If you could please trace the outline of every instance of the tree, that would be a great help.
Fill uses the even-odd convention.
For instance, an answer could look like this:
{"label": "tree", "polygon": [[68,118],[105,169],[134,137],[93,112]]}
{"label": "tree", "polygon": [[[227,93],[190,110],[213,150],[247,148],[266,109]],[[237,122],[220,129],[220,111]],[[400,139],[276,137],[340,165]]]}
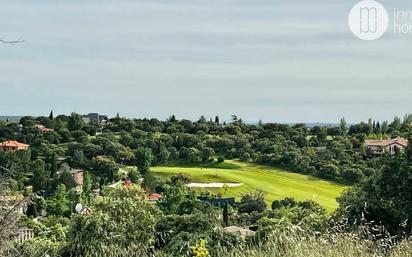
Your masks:
{"label": "tree", "polygon": [[229,226],[229,217],[228,208],[228,204],[226,201],[224,206],[223,213],[223,221],[226,227]]}
{"label": "tree", "polygon": [[170,179],[170,183],[171,185],[175,185],[181,182],[185,184],[189,184],[191,182],[191,178],[189,174],[185,173],[178,173],[180,174],[173,175]]}
{"label": "tree", "polygon": [[246,162],[250,160],[250,154],[247,152],[245,152],[245,154],[244,152],[240,158],[240,160]]}
{"label": "tree", "polygon": [[88,202],[89,198],[90,200],[90,195],[92,188],[92,179],[90,174],[88,173],[90,172],[84,172],[84,179],[83,183],[82,192]]}
{"label": "tree", "polygon": [[[0,256],[6,256],[10,253],[9,248],[19,232],[19,228],[18,224],[20,220],[21,215],[19,209],[25,206],[32,195],[31,195],[20,200],[9,208],[0,208]],[[9,195],[11,188],[10,179],[16,175],[16,170],[12,167],[15,165],[11,162],[10,167],[0,166],[0,198],[5,199],[7,195]]]}
{"label": "tree", "polygon": [[122,186],[117,188],[106,196],[98,198],[95,204],[89,207],[92,209],[89,215],[75,215],[70,226],[68,236],[68,245],[69,253],[73,256],[146,256],[149,250],[155,243],[155,225],[160,215],[160,213],[156,206],[147,201],[145,193],[140,187],[136,186],[127,187]]}
{"label": "tree", "polygon": [[339,167],[332,163],[324,163],[320,168],[317,175],[320,177],[324,178],[333,179],[339,176],[340,174]]}
{"label": "tree", "polygon": [[57,187],[55,192],[47,205],[50,213],[61,216],[66,215],[67,215],[70,210],[68,206],[69,203],[68,196],[66,189],[66,186],[63,184],[59,184]]}
{"label": "tree", "polygon": [[253,193],[248,193],[243,195],[238,206],[239,213],[250,213],[255,211],[258,212],[262,212],[266,209],[266,205],[264,195],[262,191],[258,190]]}
{"label": "tree", "polygon": [[74,179],[72,174],[69,172],[69,168],[64,168],[66,169],[62,169],[62,171],[58,178],[58,183],[63,185],[67,188],[70,189],[76,187],[77,184],[76,183]]}
{"label": "tree", "polygon": [[388,126],[394,130],[400,130],[401,128],[401,119],[399,117],[395,117],[393,121],[393,122]]}
{"label": "tree", "polygon": [[181,180],[177,180],[173,184],[169,183],[165,188],[165,191],[159,203],[161,210],[166,214],[190,214],[199,207],[200,203],[196,198],[196,197],[186,186]]}
{"label": "tree", "polygon": [[85,167],[87,163],[87,159],[84,154],[83,151],[79,150],[75,150],[77,151],[74,151],[73,158],[72,157],[73,166],[79,168]]}
{"label": "tree", "polygon": [[208,147],[204,147],[206,148],[203,148],[202,153],[202,161],[206,161],[210,159],[215,153],[215,152],[212,148]]}
{"label": "tree", "polygon": [[412,148],[409,144],[406,154],[399,152],[392,156],[386,157],[386,164],[380,169],[375,171],[368,179],[364,180],[358,185],[351,188],[342,195],[338,200],[340,207],[338,211],[340,215],[348,218],[350,223],[366,220],[382,224],[393,234],[411,233],[412,225],[411,221],[412,219],[412,160],[411,156]]}
{"label": "tree", "polygon": [[149,172],[153,159],[153,157],[151,149],[147,148],[140,148],[135,151],[135,153],[136,165],[139,172],[143,175],[147,174]]}
{"label": "tree", "polygon": [[164,150],[160,151],[158,155],[156,157],[156,163],[161,164],[167,163],[168,159],[169,161],[170,156],[170,152],[167,150]]}
{"label": "tree", "polygon": [[140,182],[141,174],[135,169],[131,169],[133,170],[130,170],[128,174],[128,178],[130,179],[132,183],[134,183],[138,184]]}
{"label": "tree", "polygon": [[371,134],[373,133],[373,129],[374,127],[373,122],[371,118],[369,118],[368,121],[368,127],[367,134]]}
{"label": "tree", "polygon": [[294,198],[290,197],[287,197],[281,200],[276,200],[272,202],[272,210],[275,210],[281,208],[286,208],[295,207],[298,203]]}
{"label": "tree", "polygon": [[93,163],[93,167],[97,172],[96,176],[97,175],[104,179],[106,179],[110,182],[114,182],[115,176],[119,170],[119,166],[113,159],[100,156],[97,157],[93,158],[92,163]]}
{"label": "tree", "polygon": [[215,118],[214,122],[218,125],[220,124],[220,120],[218,115],[216,115]]}
{"label": "tree", "polygon": [[321,127],[316,134],[317,138],[320,142],[322,142],[326,141],[327,137],[327,133],[325,128]]}
{"label": "tree", "polygon": [[53,111],[52,109],[49,115],[49,119],[52,120],[54,119]]}
{"label": "tree", "polygon": [[33,186],[34,191],[45,190],[47,190],[50,178],[50,171],[46,170],[44,161],[40,159],[37,159],[33,164],[31,168],[33,172],[32,184]]}
{"label": "tree", "polygon": [[83,119],[80,115],[76,113],[72,113],[68,121],[68,129],[71,131],[81,130],[85,125],[85,123]]}
{"label": "tree", "polygon": [[347,133],[347,123],[345,119],[346,118],[341,118],[340,123],[340,127],[339,125],[342,135],[346,135]]}

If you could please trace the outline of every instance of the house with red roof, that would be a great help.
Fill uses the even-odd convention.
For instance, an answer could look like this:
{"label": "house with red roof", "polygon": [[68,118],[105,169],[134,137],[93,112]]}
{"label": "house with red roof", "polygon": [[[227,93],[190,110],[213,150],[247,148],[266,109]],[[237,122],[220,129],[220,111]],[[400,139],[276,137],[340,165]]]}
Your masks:
{"label": "house with red roof", "polygon": [[365,140],[365,144],[367,149],[368,154],[373,155],[380,155],[386,153],[393,154],[398,150],[404,150],[408,145],[408,140],[404,138],[398,137],[397,138],[391,139],[368,140]]}
{"label": "house with red roof", "polygon": [[39,130],[44,133],[51,132],[55,131],[53,130],[55,129],[52,129],[48,128],[43,125],[39,124],[36,124],[35,127]]}
{"label": "house with red roof", "polygon": [[7,141],[0,143],[0,151],[7,152],[12,152],[20,150],[28,150],[29,146],[29,145],[15,141],[10,140],[8,141]]}

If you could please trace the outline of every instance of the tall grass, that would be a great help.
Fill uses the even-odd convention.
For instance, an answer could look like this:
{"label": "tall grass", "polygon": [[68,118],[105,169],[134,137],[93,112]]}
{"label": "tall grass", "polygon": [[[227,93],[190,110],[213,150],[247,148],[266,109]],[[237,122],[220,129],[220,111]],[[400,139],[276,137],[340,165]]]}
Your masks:
{"label": "tall grass", "polygon": [[393,237],[388,234],[384,228],[370,224],[360,226],[355,230],[351,230],[341,227],[333,227],[331,230],[324,233],[313,233],[309,234],[296,226],[280,230],[275,229],[269,234],[259,238],[259,234],[256,234],[257,238],[249,243],[241,244],[229,250],[225,249],[218,250],[216,256],[227,257],[329,257],[412,257],[412,238],[406,239],[402,239],[398,237]]}
{"label": "tall grass", "polygon": [[325,236],[300,238],[292,235],[280,236],[274,237],[264,244],[253,246],[244,245],[228,251],[220,251],[216,256],[238,257],[242,256],[247,257],[412,257],[412,241],[406,240],[387,250],[374,244],[367,240],[359,240],[349,235],[342,235],[336,236],[332,239]]}

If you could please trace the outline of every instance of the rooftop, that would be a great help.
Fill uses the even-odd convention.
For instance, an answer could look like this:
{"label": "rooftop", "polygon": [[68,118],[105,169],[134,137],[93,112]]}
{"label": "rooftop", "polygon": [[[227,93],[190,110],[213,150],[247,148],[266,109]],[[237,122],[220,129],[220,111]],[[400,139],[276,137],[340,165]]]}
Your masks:
{"label": "rooftop", "polygon": [[17,141],[16,141],[11,140],[7,141],[0,143],[0,146],[13,147],[29,147],[29,145],[22,143],[21,143]]}
{"label": "rooftop", "polygon": [[366,145],[369,146],[381,146],[383,147],[396,143],[405,147],[408,145],[408,140],[404,138],[398,137],[393,139],[388,139],[370,140],[365,140]]}
{"label": "rooftop", "polygon": [[148,195],[148,199],[151,201],[157,201],[161,199],[159,198],[163,197],[159,194],[157,193],[153,193]]}
{"label": "rooftop", "polygon": [[225,227],[223,230],[229,233],[230,233],[243,237],[253,235],[255,234],[255,232],[249,229],[243,228],[236,226],[228,226],[230,227]]}

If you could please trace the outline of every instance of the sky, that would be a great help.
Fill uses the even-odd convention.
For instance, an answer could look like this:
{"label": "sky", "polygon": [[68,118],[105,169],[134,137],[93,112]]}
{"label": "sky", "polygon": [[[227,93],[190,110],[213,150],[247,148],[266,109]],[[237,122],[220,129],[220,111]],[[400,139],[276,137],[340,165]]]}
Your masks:
{"label": "sky", "polygon": [[[347,18],[350,10],[359,1],[345,0],[172,0],[41,0],[0,0],[0,38],[11,40],[22,37],[25,43],[0,45],[0,115],[48,115],[51,109],[57,114],[98,112],[104,114],[131,117],[155,117],[164,119],[174,114],[179,118],[196,119],[202,115],[209,117],[218,115],[224,120],[235,114],[247,121],[282,122],[338,122],[342,116],[351,123],[369,119],[390,120],[411,111],[412,84],[412,34],[395,34],[389,30],[380,40],[367,42],[357,39],[349,30]],[[412,2],[408,0],[380,0],[390,14],[394,8],[412,10]]]}

